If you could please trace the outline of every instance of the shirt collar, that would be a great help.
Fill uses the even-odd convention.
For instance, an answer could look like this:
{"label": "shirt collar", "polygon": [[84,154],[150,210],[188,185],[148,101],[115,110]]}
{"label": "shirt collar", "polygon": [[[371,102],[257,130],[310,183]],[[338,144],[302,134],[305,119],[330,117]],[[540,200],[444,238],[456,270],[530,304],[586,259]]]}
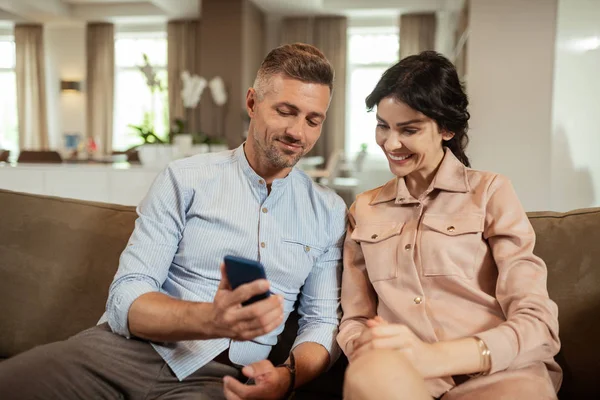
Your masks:
{"label": "shirt collar", "polygon": [[[244,148],[245,142],[235,149],[234,156],[238,161],[244,173],[250,181],[257,185],[264,186],[264,179],[259,175],[256,172],[251,166],[248,161],[245,154]],[[282,185],[290,179],[286,179],[296,172],[296,169],[293,167],[289,174],[285,178],[275,179],[272,183],[271,187],[276,187]]]}
{"label": "shirt collar", "polygon": [[433,188],[451,192],[466,193],[470,191],[470,187],[467,175],[467,167],[459,161],[449,148],[445,148],[445,155],[440,167],[432,183]]}
{"label": "shirt collar", "polygon": [[[470,191],[470,187],[467,176],[467,167],[456,158],[450,149],[445,148],[445,153],[441,164],[429,188],[425,193],[430,193],[433,189],[437,189],[451,192],[466,193]],[[407,204],[415,202],[407,188],[404,178],[395,178],[384,185],[379,191],[370,203],[370,205],[396,200],[396,203]]]}

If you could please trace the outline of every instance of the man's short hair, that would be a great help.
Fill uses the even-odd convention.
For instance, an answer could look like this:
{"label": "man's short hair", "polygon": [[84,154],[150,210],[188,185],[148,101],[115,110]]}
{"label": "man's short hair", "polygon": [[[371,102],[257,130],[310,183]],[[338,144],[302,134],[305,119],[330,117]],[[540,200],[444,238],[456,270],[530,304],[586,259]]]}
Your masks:
{"label": "man's short hair", "polygon": [[263,61],[258,71],[254,84],[254,87],[260,99],[265,93],[266,87],[270,79],[274,76],[281,74],[286,77],[308,83],[313,83],[327,85],[331,91],[333,90],[334,70],[331,64],[320,50],[312,45],[301,43],[283,45],[272,50]]}

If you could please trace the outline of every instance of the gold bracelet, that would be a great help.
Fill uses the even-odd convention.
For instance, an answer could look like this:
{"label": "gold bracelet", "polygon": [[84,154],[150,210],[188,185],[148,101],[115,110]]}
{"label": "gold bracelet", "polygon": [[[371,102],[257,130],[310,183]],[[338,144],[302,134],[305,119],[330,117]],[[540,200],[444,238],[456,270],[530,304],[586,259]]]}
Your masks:
{"label": "gold bracelet", "polygon": [[475,336],[480,352],[480,362],[481,372],[467,375],[472,378],[482,376],[488,375],[491,369],[491,353],[489,349],[483,340]]}

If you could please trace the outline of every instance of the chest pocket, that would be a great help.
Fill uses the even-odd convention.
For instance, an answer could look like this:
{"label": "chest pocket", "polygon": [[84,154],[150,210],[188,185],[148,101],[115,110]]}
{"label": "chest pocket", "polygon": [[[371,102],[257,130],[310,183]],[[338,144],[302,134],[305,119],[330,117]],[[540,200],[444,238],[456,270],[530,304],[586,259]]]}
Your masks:
{"label": "chest pocket", "polygon": [[307,276],[318,259],[325,251],[325,249],[310,244],[307,240],[287,239],[283,239],[284,246],[283,248],[286,253],[286,257],[289,258],[292,263],[305,271]]}
{"label": "chest pocket", "polygon": [[423,228],[421,238],[421,260],[423,275],[428,276],[458,276],[469,279],[473,278],[476,260],[480,251],[484,246],[482,234],[484,221],[482,215],[474,214],[447,216],[449,215],[430,215],[426,214],[422,221]]}
{"label": "chest pocket", "polygon": [[399,223],[379,224],[365,224],[357,225],[351,235],[351,239],[359,243],[361,247],[370,281],[373,282],[384,280],[393,279],[398,276],[398,250],[401,245],[401,235],[404,225],[403,221]]}

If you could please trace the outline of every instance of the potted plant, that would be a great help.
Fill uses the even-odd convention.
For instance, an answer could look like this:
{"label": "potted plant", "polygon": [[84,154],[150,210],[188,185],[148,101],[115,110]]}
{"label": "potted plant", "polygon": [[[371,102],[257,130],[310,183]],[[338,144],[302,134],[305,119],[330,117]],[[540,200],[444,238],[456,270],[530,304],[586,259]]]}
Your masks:
{"label": "potted plant", "polygon": [[147,54],[143,54],[143,65],[138,67],[144,76],[152,97],[151,106],[149,111],[144,112],[143,120],[141,124],[137,125],[131,124],[128,126],[142,139],[142,143],[137,149],[141,163],[145,165],[152,165],[160,167],[165,165],[169,162],[174,159],[173,149],[166,139],[161,138],[155,129],[154,122],[156,114],[155,109],[155,97],[160,96],[165,94],[166,88],[157,76],[155,69],[151,65]]}

